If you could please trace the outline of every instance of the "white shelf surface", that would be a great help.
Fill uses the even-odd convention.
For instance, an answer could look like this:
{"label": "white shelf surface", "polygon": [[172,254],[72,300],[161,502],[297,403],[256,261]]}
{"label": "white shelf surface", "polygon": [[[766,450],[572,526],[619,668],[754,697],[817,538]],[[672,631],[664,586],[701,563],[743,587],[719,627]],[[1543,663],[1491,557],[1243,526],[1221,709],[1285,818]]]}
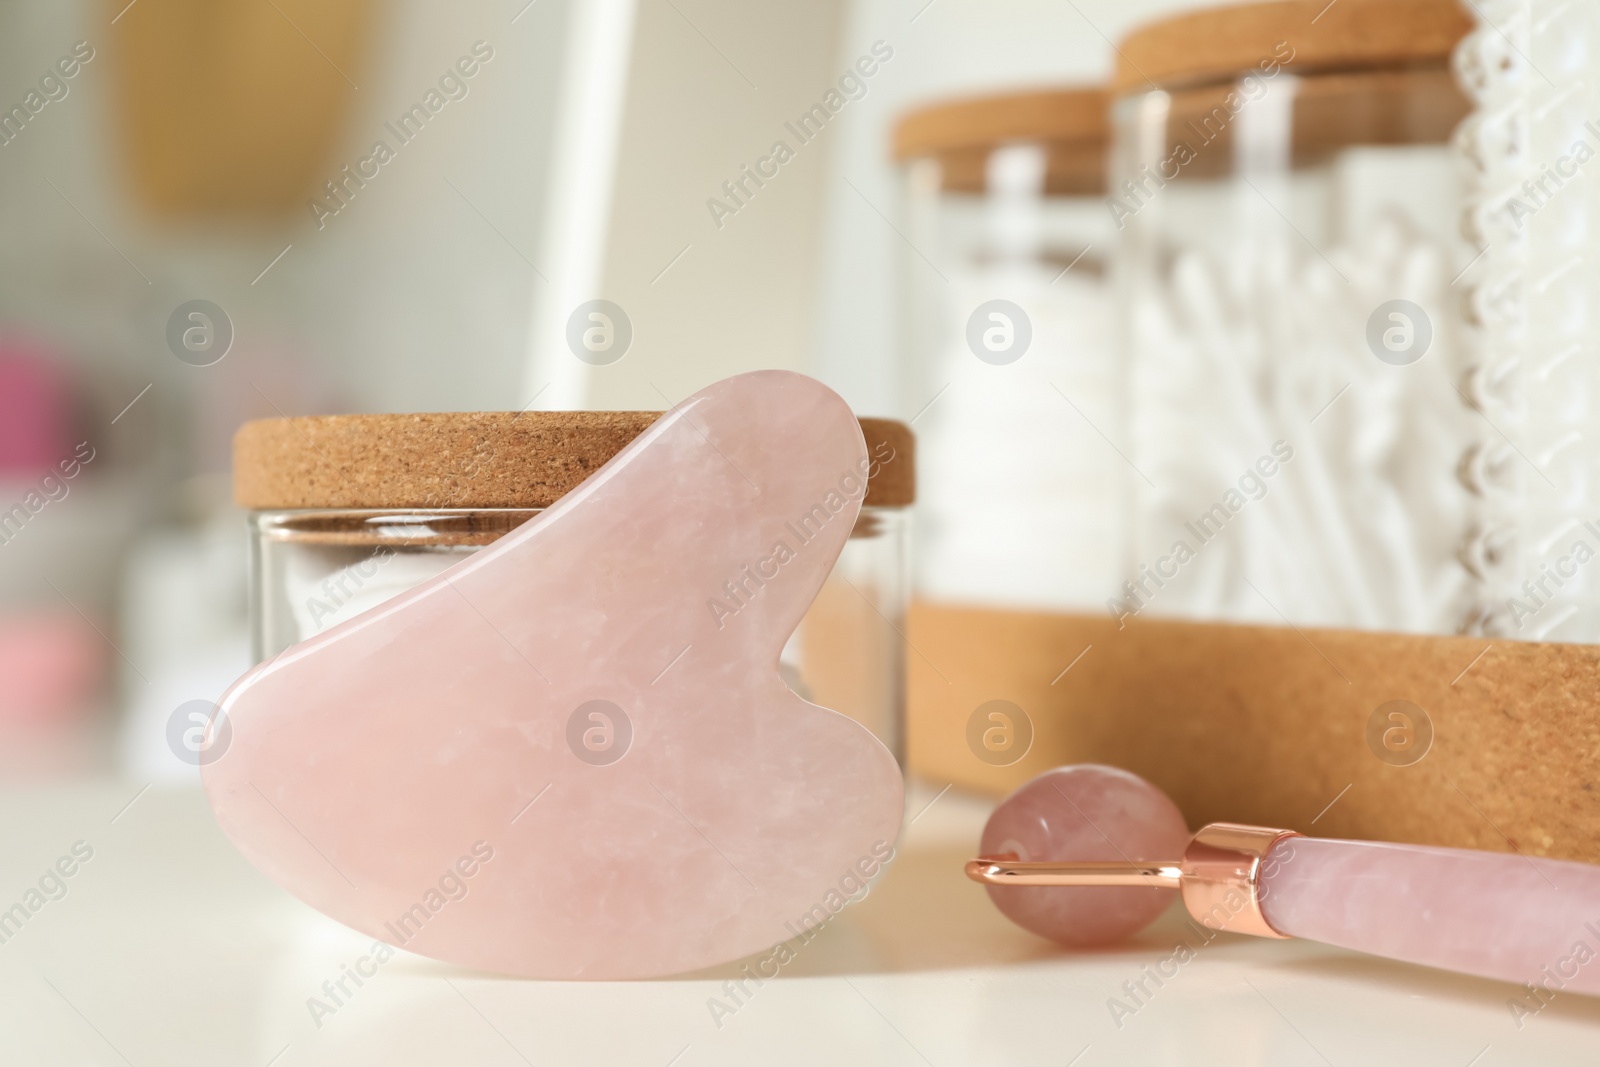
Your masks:
{"label": "white shelf surface", "polygon": [[1114,1020],[1110,1001],[1166,956],[1187,932],[1177,911],[1117,950],[1070,954],[1011,926],[961,873],[989,806],[958,794],[915,790],[898,859],[865,899],[844,911],[773,979],[749,990],[733,1013],[714,1018],[712,997],[734,1007],[723,983],[739,977],[738,964],[675,979],[626,983],[562,983],[503,979],[398,952],[333,1013],[314,1021],[307,1001],[371,947],[371,941],[310,910],[252,869],[222,836],[198,790],[141,790],[141,784],[106,782],[0,794],[0,909],[8,908],[80,839],[95,855],[0,948],[0,1061],[6,1064],[246,1067],[371,1064],[606,1064],[685,1067],[713,1064],[1076,1065],[1405,1065],[1450,1067],[1600,1063],[1600,1000],[1564,995],[1519,1022],[1508,1004],[1522,994],[1513,986],[1394,964],[1312,944],[1219,936],[1150,993],[1134,1013]]}

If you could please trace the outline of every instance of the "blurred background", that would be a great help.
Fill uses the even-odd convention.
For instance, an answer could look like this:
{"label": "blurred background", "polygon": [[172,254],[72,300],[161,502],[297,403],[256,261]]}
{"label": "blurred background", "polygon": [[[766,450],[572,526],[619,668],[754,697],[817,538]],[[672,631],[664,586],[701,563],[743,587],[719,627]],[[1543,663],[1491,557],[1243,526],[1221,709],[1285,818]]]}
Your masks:
{"label": "blurred background", "polygon": [[[903,375],[895,319],[903,183],[890,149],[894,121],[910,106],[945,97],[1106,77],[1114,57],[1107,39],[1173,4],[840,0],[727,3],[720,0],[471,0],[453,5],[369,0],[113,0],[0,6],[0,234],[0,501],[26,509],[0,550],[0,774],[10,780],[119,771],[143,778],[193,773],[168,753],[162,732],[174,707],[215,696],[248,665],[244,523],[229,498],[230,435],[247,418],[336,412],[608,407],[660,409],[719,377],[758,367],[792,367],[822,377],[863,413],[911,418],[925,402]],[[631,319],[635,336],[625,360],[599,368],[572,359],[561,338],[569,308],[595,296],[617,302]],[[828,126],[802,146],[784,130],[875,45],[890,55]],[[222,309],[225,357],[205,365],[174,355],[168,321],[193,300]],[[718,218],[707,203],[780,138],[797,143],[794,158],[734,214]],[[445,100],[423,128],[388,131],[432,90]],[[72,478],[39,479],[74,451],[88,459]],[[394,147],[393,159],[366,164],[378,139]]]}
{"label": "blurred background", "polygon": [[[1586,641],[1600,640],[1600,576],[1581,572],[1597,457],[1583,437],[1594,390],[1591,315],[1597,267],[1582,254],[1600,203],[1584,166],[1600,145],[1596,14],[1580,4],[1397,0],[1395,19],[1373,17],[1371,2],[1277,4],[1241,23],[1193,0],[761,0],[470,0],[446,6],[407,0],[87,0],[0,6],[0,781],[119,772],[142,780],[193,777],[166,737],[175,708],[216,698],[250,663],[245,519],[230,501],[230,438],[248,418],[325,413],[669,407],[710,381],[771,366],[819,376],[862,414],[908,421],[920,439],[913,596],[934,601],[1123,618],[1139,615]],[[602,366],[574,356],[568,318],[593,299],[613,303],[632,330],[624,357]],[[1141,38],[1134,30],[1187,12],[1204,13]]]}
{"label": "blurred background", "polygon": [[[1216,1034],[1231,1062],[1286,1062],[1327,1033],[1465,1064],[1475,1048],[1592,1047],[1590,1011],[1564,997],[1528,1030],[1501,990],[1392,972],[1312,946],[1297,960],[1234,945],[1117,1039],[1096,995],[1171,943],[1165,926],[1125,950],[1049,960],[960,875],[990,804],[1049,767],[1087,762],[1127,768],[1170,794],[1192,826],[1223,819],[1346,837],[1600,860],[1600,441],[1600,2],[1578,0],[0,0],[0,801],[11,935],[48,894],[51,911],[0,954],[0,1023],[3,1062],[105,1062],[106,1049],[169,1049],[162,1062],[292,1064],[324,1022],[302,995],[340,983],[368,941],[296,901],[269,846],[229,846],[198,792],[217,700],[254,662],[429,578],[511,526],[388,500],[361,512],[233,503],[232,439],[247,420],[324,414],[597,409],[662,411],[728,375],[779,367],[819,377],[863,416],[900,420],[915,436],[915,495],[864,507],[842,556],[778,663],[787,685],[873,728],[907,770],[907,826],[895,875],[774,993],[709,1046],[695,982],[502,987],[412,962],[313,1045],[349,1062],[462,1045],[458,1017],[499,1055],[630,1046],[666,1063],[665,1038],[698,1019],[685,1064],[825,1031],[873,1062],[912,1058],[919,1026],[977,1062],[1057,1061],[1144,1040],[1163,1062]],[[61,905],[39,874],[78,834],[102,856]],[[617,359],[591,359],[572,338],[597,300],[629,339]],[[257,452],[301,478],[283,429]],[[462,431],[445,466],[494,454]],[[309,795],[308,819],[348,818]]]}

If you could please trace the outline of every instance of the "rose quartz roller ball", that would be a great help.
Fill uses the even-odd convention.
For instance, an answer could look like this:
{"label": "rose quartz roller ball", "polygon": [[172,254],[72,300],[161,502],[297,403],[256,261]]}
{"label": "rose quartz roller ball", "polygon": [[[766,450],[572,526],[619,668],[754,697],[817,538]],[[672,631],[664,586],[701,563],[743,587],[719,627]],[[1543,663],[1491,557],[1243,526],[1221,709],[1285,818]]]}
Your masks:
{"label": "rose quartz roller ball", "polygon": [[[1182,854],[1191,836],[1180,810],[1161,790],[1131,773],[1107,766],[1081,765],[1052,769],[1027,782],[1000,805],[990,817],[981,839],[981,856],[1012,855],[1024,862],[1073,860],[1160,861]],[[1103,945],[1120,941],[1147,925],[1172,903],[1179,893],[1171,888],[1118,886],[1070,887],[989,885],[986,890],[1004,915],[1032,932],[1071,947]]]}
{"label": "rose quartz roller ball", "polygon": [[1155,786],[1121,770],[1089,765],[1054,769],[1028,782],[995,810],[981,839],[982,855],[966,863],[967,876],[985,885],[1000,911],[1027,929],[1070,946],[1103,944],[1132,933],[1156,917],[1178,891],[1193,921],[1212,929],[1276,939],[1300,937],[1388,958],[1559,991],[1600,995],[1600,966],[1583,966],[1600,954],[1600,866],[1522,855],[1393,843],[1312,838],[1285,829],[1212,822],[1190,837],[1176,807]]}

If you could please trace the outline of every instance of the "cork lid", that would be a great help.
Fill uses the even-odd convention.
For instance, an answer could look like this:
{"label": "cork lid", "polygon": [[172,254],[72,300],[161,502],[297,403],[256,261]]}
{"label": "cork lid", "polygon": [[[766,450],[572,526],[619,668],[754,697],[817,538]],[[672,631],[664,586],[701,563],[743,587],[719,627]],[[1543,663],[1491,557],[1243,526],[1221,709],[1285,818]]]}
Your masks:
{"label": "cork lid", "polygon": [[[391,508],[546,508],[610,459],[661,416],[662,412],[582,412],[507,412],[324,416],[257,420],[244,424],[234,437],[234,495],[237,505],[252,509]],[[860,419],[869,455],[881,456],[880,445],[888,444],[894,458],[877,466],[863,503],[870,506],[908,506],[915,497],[915,441],[909,426],[891,419]]]}
{"label": "cork lid", "polygon": [[1113,90],[1119,95],[1224,81],[1277,61],[1290,72],[1353,71],[1446,64],[1456,44],[1475,24],[1457,0],[1271,0],[1266,2],[1208,8],[1158,20],[1133,31],[1119,43]]}
{"label": "cork lid", "polygon": [[922,158],[936,158],[943,168],[942,187],[953,191],[982,192],[985,186],[987,156],[996,148],[1009,143],[1030,142],[1041,144],[1046,152],[1045,192],[1052,195],[1094,195],[1103,191],[1109,131],[1107,116],[1108,94],[1100,87],[1072,87],[958,99],[925,107],[902,116],[894,131],[893,154],[897,161]]}
{"label": "cork lid", "polygon": [[[1296,87],[1288,139],[1291,165],[1297,169],[1324,164],[1352,145],[1375,146],[1445,144],[1472,106],[1447,68],[1331,73],[1303,81]],[[1163,159],[1188,158],[1178,177],[1186,180],[1219,178],[1234,172],[1237,124],[1219,124],[1215,117],[1229,107],[1230,82],[1170,90]]]}

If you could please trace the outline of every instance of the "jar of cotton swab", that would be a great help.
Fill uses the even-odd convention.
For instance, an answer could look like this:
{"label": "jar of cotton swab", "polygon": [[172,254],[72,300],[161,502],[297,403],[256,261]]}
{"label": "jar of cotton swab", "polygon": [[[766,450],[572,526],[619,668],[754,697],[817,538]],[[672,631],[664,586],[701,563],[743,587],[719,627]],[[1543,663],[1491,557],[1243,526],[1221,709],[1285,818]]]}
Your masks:
{"label": "jar of cotton swab", "polygon": [[1455,0],[1286,0],[1193,11],[1146,25],[1119,44],[1108,211],[1120,233],[1114,270],[1120,353],[1131,409],[1127,451],[1132,463],[1134,554],[1112,612],[1414,632],[1456,632],[1467,624],[1479,581],[1460,559],[1475,510],[1457,472],[1467,448],[1485,435],[1484,419],[1464,402],[1460,275],[1476,251],[1461,236],[1462,181],[1448,139],[1470,108],[1449,67],[1451,50],[1472,25]]}

